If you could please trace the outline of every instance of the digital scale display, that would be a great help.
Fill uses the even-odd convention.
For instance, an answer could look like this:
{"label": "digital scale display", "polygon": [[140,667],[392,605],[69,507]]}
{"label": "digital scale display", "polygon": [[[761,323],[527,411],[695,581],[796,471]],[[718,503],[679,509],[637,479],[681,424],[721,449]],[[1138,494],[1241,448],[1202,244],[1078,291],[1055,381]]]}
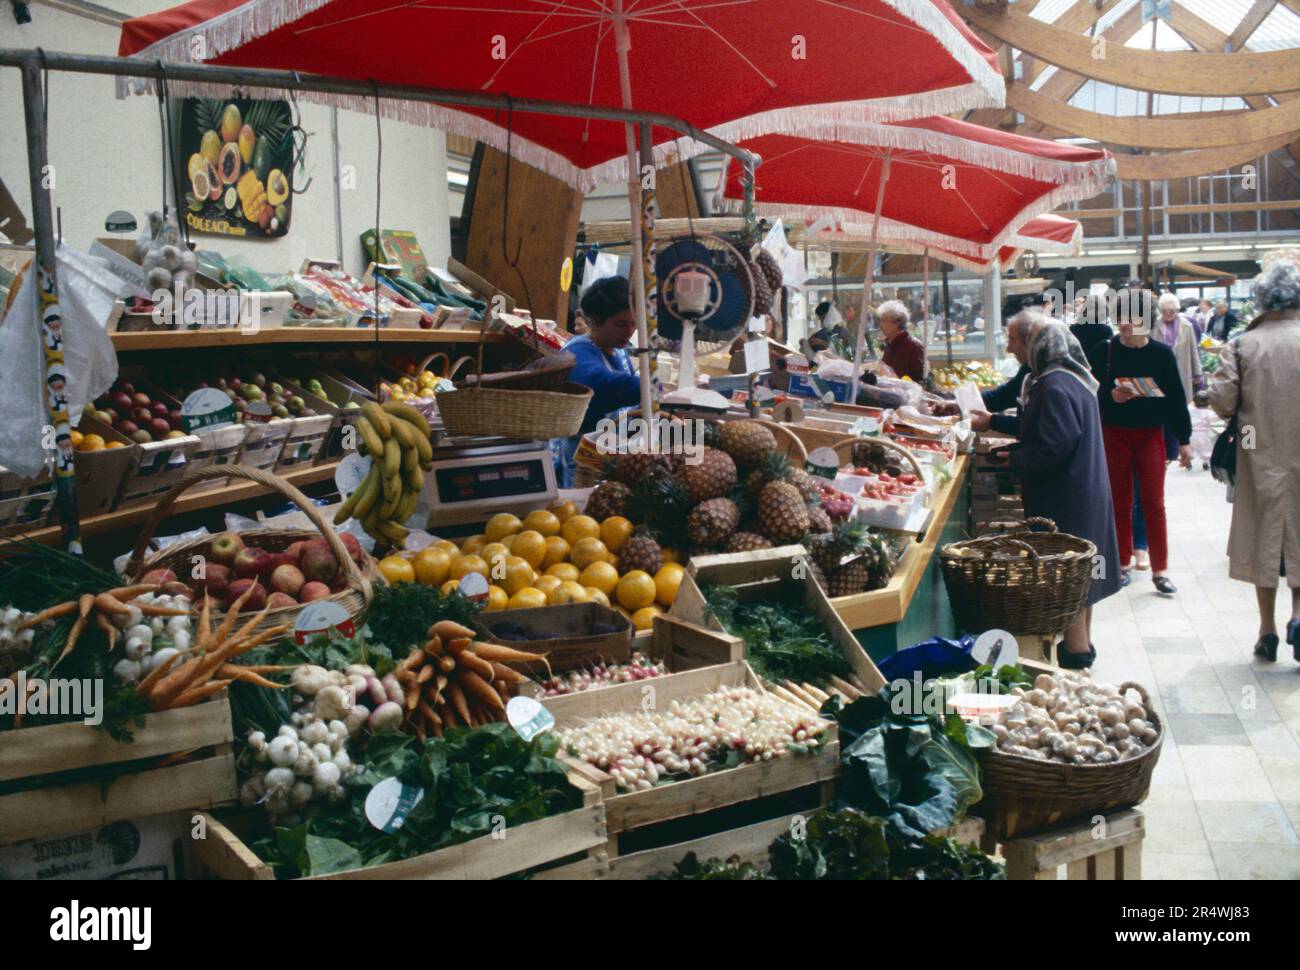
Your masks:
{"label": "digital scale display", "polygon": [[537,494],[545,494],[548,490],[544,464],[539,458],[488,465],[437,468],[435,475],[439,498],[443,504],[450,504],[495,499],[513,498]]}

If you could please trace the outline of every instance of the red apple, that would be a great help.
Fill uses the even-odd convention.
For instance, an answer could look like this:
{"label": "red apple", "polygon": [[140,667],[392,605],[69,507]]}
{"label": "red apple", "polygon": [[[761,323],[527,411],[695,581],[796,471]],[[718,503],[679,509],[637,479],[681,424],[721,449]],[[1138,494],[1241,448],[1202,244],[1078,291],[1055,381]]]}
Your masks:
{"label": "red apple", "polygon": [[120,420],[113,425],[117,431],[128,438],[133,436],[139,428],[137,424],[130,420]]}
{"label": "red apple", "polygon": [[149,422],[149,427],[156,440],[162,440],[168,433],[171,429],[166,419],[162,418],[154,418]]}
{"label": "red apple", "polygon": [[291,596],[281,592],[272,592],[267,599],[266,605],[272,610],[299,606],[298,601]]}
{"label": "red apple", "polygon": [[210,555],[213,560],[228,567],[233,567],[236,556],[245,547],[242,539],[237,533],[227,532],[218,535],[212,540],[210,548]]}
{"label": "red apple", "polygon": [[153,419],[152,412],[146,407],[135,407],[131,413],[131,419],[141,426],[147,426]]}
{"label": "red apple", "polygon": [[129,396],[135,394],[135,388],[132,382],[119,380],[117,383],[117,390]]}
{"label": "red apple", "polygon": [[254,579],[238,579],[231,583],[226,592],[225,604],[228,609],[232,607],[235,601],[251,587],[253,591],[240,610],[245,613],[260,611],[266,604],[267,593],[264,587]]}
{"label": "red apple", "polygon": [[283,565],[297,566],[296,562],[293,557],[286,552],[277,552],[275,553],[269,553],[265,558],[262,576],[267,578],[278,568]]}
{"label": "red apple", "polygon": [[111,394],[111,404],[120,414],[129,414],[132,410],[134,406],[131,396],[124,392],[118,391]]}
{"label": "red apple", "polygon": [[297,566],[290,564],[281,564],[274,569],[270,577],[270,586],[272,590],[292,596],[297,596],[305,583],[305,577]]}
{"label": "red apple", "polygon": [[151,406],[152,402],[151,398],[143,392],[136,392],[132,398],[133,404],[138,407],[143,407],[147,408]]}
{"label": "red apple", "polygon": [[305,540],[299,540],[291,544],[286,548],[285,553],[291,556],[294,564],[298,563],[301,557],[301,554],[306,543]]}
{"label": "red apple", "polygon": [[300,563],[302,571],[308,579],[327,584],[334,579],[338,571],[339,565],[325,540],[312,540],[305,545],[301,556]]}
{"label": "red apple", "polygon": [[141,582],[145,584],[155,584],[160,585],[177,579],[176,573],[169,568],[160,568],[148,572],[141,578]]}
{"label": "red apple", "polygon": [[306,603],[321,599],[328,598],[331,594],[329,587],[324,583],[315,581],[311,581],[304,584],[299,591],[298,598],[301,603]]}
{"label": "red apple", "polygon": [[219,600],[223,599],[233,578],[232,570],[227,566],[212,561],[204,564],[203,578],[196,582],[200,591],[205,590],[213,597]]}
{"label": "red apple", "polygon": [[155,401],[150,405],[152,413],[155,417],[166,418],[169,413],[169,409],[166,403],[162,401]]}
{"label": "red apple", "polygon": [[252,578],[261,575],[264,571],[264,566],[268,556],[265,551],[252,547],[245,547],[236,555],[233,566],[236,576],[240,578]]}
{"label": "red apple", "polygon": [[353,560],[360,562],[365,554],[363,549],[356,536],[349,532],[339,533],[339,538]]}
{"label": "red apple", "polygon": [[183,425],[181,411],[178,409],[173,409],[169,411],[167,416],[170,427],[175,430],[183,430]]}

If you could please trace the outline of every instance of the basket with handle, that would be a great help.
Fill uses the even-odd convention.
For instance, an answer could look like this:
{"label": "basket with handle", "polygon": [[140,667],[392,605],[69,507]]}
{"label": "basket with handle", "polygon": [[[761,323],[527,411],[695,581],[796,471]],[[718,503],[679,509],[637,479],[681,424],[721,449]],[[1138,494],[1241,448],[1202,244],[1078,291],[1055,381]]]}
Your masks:
{"label": "basket with handle", "polygon": [[879,445],[897,454],[908,465],[919,480],[924,480],[924,474],[920,464],[910,450],[904,446],[885,437],[876,437],[866,438],[854,436],[840,439],[829,446],[836,452],[841,467],[855,464],[853,453],[854,447],[861,444]]}
{"label": "basket with handle", "polygon": [[766,419],[756,419],[758,423],[769,429],[776,440],[776,450],[789,460],[792,467],[803,469],[807,458],[807,450],[803,443],[793,431],[777,422]]}
{"label": "basket with handle", "polygon": [[[1057,531],[1054,521],[1033,516],[1021,530],[951,543],[940,548],[939,559],[954,616],[960,629],[975,632],[998,628],[1018,635],[1063,633],[1086,605],[1097,547],[1090,541]],[[1045,532],[1030,531],[1035,524],[1049,529]]]}
{"label": "basket with handle", "polygon": [[[135,582],[151,569],[170,568],[179,577],[189,576],[194,556],[211,557],[211,535],[174,543],[146,559],[147,547],[160,523],[166,518],[182,493],[196,484],[218,478],[241,479],[261,485],[278,493],[299,507],[317,530],[276,528],[250,530],[240,534],[246,545],[272,552],[282,551],[295,542],[323,537],[342,569],[345,586],[327,598],[343,607],[354,618],[363,613],[373,597],[373,583],[383,581],[372,560],[367,556],[363,567],[358,567],[337,535],[314,504],[294,486],[265,471],[240,465],[220,465],[193,470],[162,497],[141,530],[134,549],[123,572],[129,582]],[[258,631],[283,624],[292,626],[298,614],[308,603],[268,611],[256,627]],[[214,605],[214,616],[223,613]]]}
{"label": "basket with handle", "polygon": [[453,437],[472,436],[499,436],[536,440],[571,437],[579,433],[592,397],[591,389],[567,381],[554,390],[518,389],[485,386],[482,382],[484,338],[485,331],[480,331],[473,384],[455,390],[436,392],[438,410],[446,432]]}
{"label": "basket with handle", "polygon": [[985,819],[990,835],[1002,840],[1084,816],[1107,813],[1141,803],[1147,796],[1165,733],[1145,688],[1134,682],[1124,682],[1119,690],[1138,692],[1148,719],[1159,733],[1155,743],[1134,758],[1102,765],[1076,765],[1009,754],[995,748],[980,752],[981,780],[984,796],[973,812]]}

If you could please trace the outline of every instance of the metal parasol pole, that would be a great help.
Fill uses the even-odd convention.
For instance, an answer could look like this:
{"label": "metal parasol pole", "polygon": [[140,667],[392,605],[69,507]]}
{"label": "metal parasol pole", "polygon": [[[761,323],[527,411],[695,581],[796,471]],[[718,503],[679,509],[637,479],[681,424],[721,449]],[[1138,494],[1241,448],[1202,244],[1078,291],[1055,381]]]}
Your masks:
{"label": "metal parasol pole", "polygon": [[23,63],[21,73],[32,208],[35,254],[33,261],[42,339],[43,365],[41,372],[48,426],[44,434],[53,436],[46,444],[53,452],[56,496],[63,546],[70,553],[81,555],[80,530],[76,492],[75,469],[67,397],[50,383],[57,377],[67,382],[56,275],[56,253],[50,194],[47,179],[48,168],[47,139],[40,69],[34,61]]}
{"label": "metal parasol pole", "polygon": [[930,305],[930,266],[929,249],[927,245],[923,253],[923,270],[924,276],[922,322],[923,337],[927,351],[930,343],[929,309]]}
{"label": "metal parasol pole", "polygon": [[892,157],[888,153],[883,156],[882,172],[880,177],[870,240],[870,244],[859,314],[859,325],[855,345],[854,363],[849,391],[853,396],[849,403],[855,403],[858,381],[860,376],[863,353],[869,317],[870,295],[874,280],[875,262],[878,249],[878,233],[886,187],[891,173]]}
{"label": "metal parasol pole", "polygon": [[[628,189],[633,257],[631,261],[631,291],[633,295],[633,308],[641,353],[638,354],[641,384],[640,391],[641,416],[647,422],[653,421],[651,393],[651,374],[645,288],[642,260],[643,248],[642,219],[642,187],[636,136],[633,123],[625,123],[625,134],[628,159]],[[623,9],[623,0],[614,0],[614,24],[622,103],[625,110],[631,110],[632,101],[628,60],[630,37]],[[655,437],[650,434],[647,443]]]}
{"label": "metal parasol pole", "polygon": [[[639,126],[640,143],[639,148],[641,169],[650,166],[651,181],[649,190],[642,182],[642,197],[640,215],[642,236],[640,253],[648,335],[653,338],[657,331],[657,281],[655,261],[655,230],[658,213],[656,182],[657,178],[653,149],[653,138],[652,125],[642,122]],[[652,359],[656,355],[646,355]]]}

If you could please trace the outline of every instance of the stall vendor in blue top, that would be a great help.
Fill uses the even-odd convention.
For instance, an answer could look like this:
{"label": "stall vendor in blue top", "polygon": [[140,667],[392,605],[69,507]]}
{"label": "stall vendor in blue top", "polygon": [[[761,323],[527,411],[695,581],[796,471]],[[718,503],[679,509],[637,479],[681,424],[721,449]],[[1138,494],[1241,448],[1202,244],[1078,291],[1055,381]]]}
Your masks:
{"label": "stall vendor in blue top", "polygon": [[575,365],[568,380],[593,389],[593,395],[578,437],[552,440],[558,487],[572,487],[575,473],[574,458],[581,436],[595,430],[600,420],[622,409],[640,404],[640,381],[636,367],[625,349],[635,332],[635,323],[630,302],[630,290],[626,277],[605,277],[590,286],[581,297],[580,305],[589,327],[588,333],[570,338],[563,348],[575,356]]}

